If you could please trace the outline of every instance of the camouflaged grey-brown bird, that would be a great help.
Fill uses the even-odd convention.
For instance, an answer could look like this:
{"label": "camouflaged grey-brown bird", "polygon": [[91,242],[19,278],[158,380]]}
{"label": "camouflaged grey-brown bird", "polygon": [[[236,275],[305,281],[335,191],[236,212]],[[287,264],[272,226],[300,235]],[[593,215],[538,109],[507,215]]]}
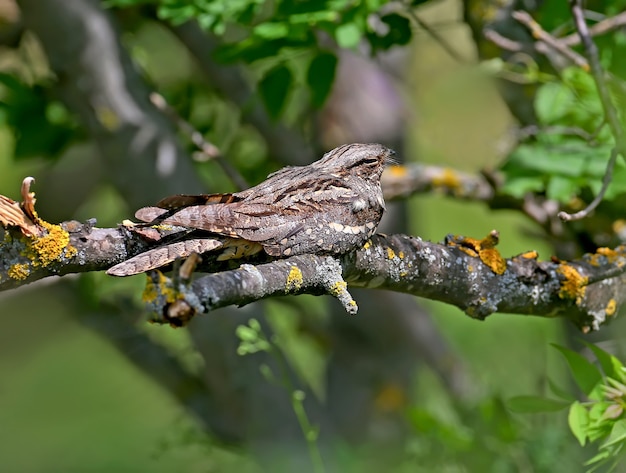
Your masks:
{"label": "camouflaged grey-brown bird", "polygon": [[[319,160],[307,166],[287,167],[269,175],[265,181],[245,191],[229,194],[216,194],[193,196],[182,195],[165,198],[154,207],[142,208],[136,212],[135,217],[143,222],[185,227],[209,232],[207,238],[187,242],[190,250],[172,251],[172,255],[166,256],[164,247],[147,251],[109,269],[108,274],[122,276],[143,272],[169,263],[177,257],[183,257],[203,247],[213,251],[223,247],[222,259],[237,258],[263,249],[270,256],[279,257],[306,254],[342,254],[362,246],[375,231],[385,209],[380,180],[385,165],[395,153],[381,144],[351,144],[340,146],[327,153]],[[150,253],[159,251],[162,256],[152,258]],[[179,249],[187,245],[179,242]]]}

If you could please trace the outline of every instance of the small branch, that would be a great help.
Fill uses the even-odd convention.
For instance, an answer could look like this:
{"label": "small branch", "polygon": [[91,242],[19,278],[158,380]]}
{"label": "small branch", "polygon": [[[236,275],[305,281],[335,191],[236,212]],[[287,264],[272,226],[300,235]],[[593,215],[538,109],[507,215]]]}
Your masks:
{"label": "small branch", "polygon": [[601,127],[594,133],[590,133],[579,127],[557,126],[559,125],[548,126],[529,125],[516,130],[516,133],[518,140],[523,141],[529,138],[543,134],[552,134],[561,135],[576,136],[590,143],[594,142],[601,128]]}
{"label": "small branch", "polygon": [[516,11],[512,13],[513,18],[521,23],[529,29],[534,38],[542,42],[565,57],[569,59],[575,64],[585,70],[589,70],[589,65],[586,59],[555,38],[547,32],[534,20],[530,14],[524,11]]}
{"label": "small branch", "polygon": [[605,78],[606,74],[600,63],[598,49],[593,41],[583,13],[581,2],[577,0],[571,0],[570,5],[577,31],[584,46],[590,65],[590,70],[596,86],[603,108],[606,122],[608,123],[616,142],[606,167],[601,190],[591,203],[583,210],[574,214],[569,214],[561,211],[558,216],[565,221],[578,220],[586,217],[600,204],[612,180],[614,166],[618,155],[626,156],[626,142],[617,111],[612,101]]}
{"label": "small branch", "polygon": [[559,218],[564,221],[573,221],[585,218],[600,204],[612,180],[614,166],[619,154],[617,148],[613,148],[607,166],[603,179],[601,189],[591,203],[584,209],[578,212],[572,214],[562,211],[557,214]]}
{"label": "small branch", "polygon": [[176,124],[189,138],[192,142],[207,158],[207,160],[215,160],[239,190],[243,190],[250,187],[241,174],[225,159],[217,146],[207,141],[201,133],[182,117],[178,113],[175,109],[168,104],[163,96],[153,91],[150,95],[150,99],[153,104],[168,115]]}
{"label": "small branch", "polygon": [[585,49],[586,54],[589,60],[590,70],[597,88],[607,121],[616,140],[616,146],[619,154],[625,155],[626,149],[626,142],[624,142],[622,127],[618,117],[617,111],[611,99],[608,87],[605,78],[605,72],[600,63],[598,50],[590,35],[584,16],[580,0],[571,0],[570,5],[572,13],[578,33]]}
{"label": "small branch", "polygon": [[200,278],[191,284],[180,285],[157,271],[151,271],[149,284],[147,301],[151,310],[156,316],[152,321],[158,323],[165,323],[175,326],[184,326],[197,314],[232,305],[242,306],[257,300],[276,296],[293,295],[306,293],[318,295],[327,294],[337,298],[347,312],[352,315],[356,314],[358,306],[347,290],[347,285],[342,276],[342,266],[338,260],[329,256],[302,255],[261,265],[243,264],[237,269],[212,274]]}
{"label": "small branch", "polygon": [[422,193],[436,191],[459,198],[471,200],[488,201],[494,197],[495,192],[493,187],[484,176],[468,174],[450,168],[418,164],[410,164],[406,165],[392,166],[385,170],[381,180],[385,199],[390,201],[403,198],[416,193]]}
{"label": "small branch", "polygon": [[[589,35],[593,37],[605,34],[618,28],[626,25],[626,12],[622,12],[615,16],[607,18],[597,23],[589,28]],[[567,46],[572,47],[581,43],[581,39],[579,33],[575,33],[558,39],[559,42]]]}
{"label": "small branch", "polygon": [[413,21],[423,29],[435,42],[439,44],[444,51],[453,59],[460,63],[465,63],[467,62],[448,41],[426,22],[423,20],[414,12],[413,7],[406,5],[405,11]]}
{"label": "small branch", "polygon": [[516,52],[520,52],[525,49],[525,45],[522,43],[508,38],[502,35],[493,29],[488,28],[484,30],[484,37],[499,47],[507,51]]}

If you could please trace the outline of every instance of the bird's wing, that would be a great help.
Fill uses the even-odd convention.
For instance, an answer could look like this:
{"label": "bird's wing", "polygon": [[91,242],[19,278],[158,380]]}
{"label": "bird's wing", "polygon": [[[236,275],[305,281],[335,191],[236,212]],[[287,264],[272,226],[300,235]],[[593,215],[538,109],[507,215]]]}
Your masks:
{"label": "bird's wing", "polygon": [[179,258],[185,258],[194,253],[200,254],[222,247],[223,243],[214,239],[207,238],[203,239],[197,239],[183,240],[149,250],[114,266],[107,270],[107,274],[115,276],[128,276],[141,273],[167,265]]}
{"label": "bird's wing", "polygon": [[181,194],[170,196],[160,200],[156,205],[156,207],[169,210],[173,210],[191,206],[202,205],[206,205],[220,203],[229,203],[241,200],[236,194],[230,193],[216,193],[214,194],[203,194],[195,195]]}

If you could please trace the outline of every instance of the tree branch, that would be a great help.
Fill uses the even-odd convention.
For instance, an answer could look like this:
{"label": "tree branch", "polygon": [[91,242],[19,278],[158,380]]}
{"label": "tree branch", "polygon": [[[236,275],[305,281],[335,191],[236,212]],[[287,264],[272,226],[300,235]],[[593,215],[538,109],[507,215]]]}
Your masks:
{"label": "tree branch", "polygon": [[585,58],[571,49],[565,44],[561,42],[543,29],[532,17],[528,12],[524,11],[512,11],[512,17],[527,27],[533,36],[538,41],[535,45],[539,52],[543,52],[541,47],[540,42],[551,48],[570,60],[575,64],[585,70],[589,70],[589,65]]}
{"label": "tree branch", "polygon": [[[190,161],[181,146],[169,120],[149,100],[149,90],[138,74],[130,58],[119,42],[119,34],[107,11],[95,0],[50,0],[42,3],[37,0],[19,0],[24,25],[37,35],[46,53],[51,69],[56,75],[55,89],[59,97],[78,117],[98,146],[102,159],[106,164],[107,175],[132,208],[157,200],[163,195],[203,190]],[[70,31],[71,35],[63,41],[58,40]],[[146,186],[138,183],[151,183]]]}
{"label": "tree branch", "polygon": [[[626,247],[622,246],[614,250],[601,249],[596,253],[571,262],[553,261],[541,262],[531,253],[508,259],[500,269],[492,261],[501,258],[493,246],[477,240],[456,238],[445,244],[438,244],[403,235],[375,235],[364,247],[341,257],[338,261],[344,278],[351,286],[393,290],[448,303],[457,306],[473,318],[482,319],[495,312],[567,318],[583,330],[595,330],[615,313],[626,297],[625,285]],[[67,244],[62,248],[44,237],[26,236],[12,228],[0,247],[0,290],[10,289],[49,276],[106,269],[153,246],[130,228],[103,229],[76,222],[65,222],[58,226],[46,225],[59,229],[55,241],[63,234],[68,236]],[[303,255],[256,265],[245,264],[237,269],[225,270],[198,278],[181,293],[186,301],[200,313],[235,304],[240,306],[263,298],[307,293],[316,295],[327,293],[337,296],[343,289],[341,280],[328,278],[335,260],[326,256]],[[171,298],[148,298],[153,301],[159,315],[172,302]],[[166,231],[153,228],[165,238],[175,229]],[[155,284],[157,294],[163,285]],[[215,266],[214,271],[225,267]]]}
{"label": "tree branch", "polygon": [[447,167],[411,163],[405,165],[391,166],[383,174],[381,183],[386,201],[402,199],[414,194],[436,191],[459,198],[468,200],[489,201],[495,197],[495,188],[484,176],[466,173]]}

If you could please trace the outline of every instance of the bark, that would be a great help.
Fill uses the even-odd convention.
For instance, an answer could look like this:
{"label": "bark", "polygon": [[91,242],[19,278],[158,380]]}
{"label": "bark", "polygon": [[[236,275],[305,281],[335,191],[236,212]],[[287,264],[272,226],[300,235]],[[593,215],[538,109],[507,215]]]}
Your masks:
{"label": "bark", "polygon": [[[249,264],[200,277],[181,290],[189,305],[198,311],[205,312],[232,305],[241,306],[264,298],[300,294],[330,294],[338,298],[348,311],[354,310],[357,304],[346,291],[344,280],[351,286],[372,289],[386,289],[449,303],[458,307],[471,317],[481,320],[496,312],[547,317],[564,317],[585,331],[596,330],[619,309],[626,295],[622,289],[626,279],[626,247],[621,246],[613,250],[604,248],[575,261],[537,261],[537,254],[530,253],[504,260],[482,240],[484,251],[476,240],[457,237],[444,244],[427,242],[415,237],[400,235],[375,235],[364,247],[335,259],[329,256],[305,255],[273,260],[267,263],[255,265]],[[113,229],[102,229],[69,221],[60,226],[68,232],[69,240],[65,249],[48,251],[38,238],[18,235],[13,231],[0,247],[0,290],[6,290],[50,276],[105,269],[144,250],[147,246],[138,235],[124,227]],[[162,313],[168,303],[165,297],[154,301],[156,312]],[[59,254],[57,259],[45,258],[36,252],[40,247],[44,255]],[[214,270],[223,269],[215,263]]]}

